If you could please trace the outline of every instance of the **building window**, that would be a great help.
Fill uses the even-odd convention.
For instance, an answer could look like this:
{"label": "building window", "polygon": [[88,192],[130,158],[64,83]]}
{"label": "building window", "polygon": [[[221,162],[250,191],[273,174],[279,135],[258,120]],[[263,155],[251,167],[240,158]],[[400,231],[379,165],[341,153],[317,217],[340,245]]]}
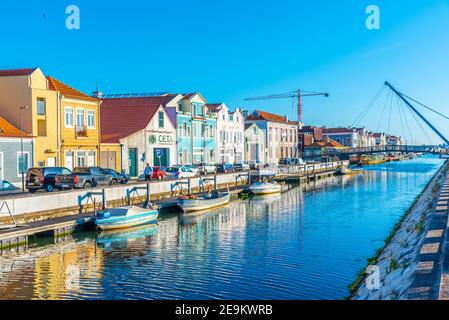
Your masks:
{"label": "building window", "polygon": [[66,107],[65,110],[65,127],[70,128],[72,128],[74,124],[73,112],[73,108]]}
{"label": "building window", "polygon": [[76,125],[79,127],[84,127],[84,109],[77,109],[76,112]]}
{"label": "building window", "polygon": [[95,111],[93,110],[88,110],[87,113],[87,122],[88,128],[92,128],[91,129],[95,128]]}
{"label": "building window", "polygon": [[86,155],[85,151],[78,151],[77,154],[77,165],[78,167],[82,167],[86,165],[85,155]]}
{"label": "building window", "polygon": [[45,115],[46,113],[46,102],[44,98],[37,98],[37,115]]}
{"label": "building window", "polygon": [[164,128],[164,112],[159,112],[158,115],[159,128]]}
{"label": "building window", "polygon": [[17,173],[19,178],[22,174],[23,171],[26,175],[27,170],[28,172],[29,166],[29,160],[30,160],[29,156],[29,152],[25,152],[21,153],[22,152],[17,152]]}

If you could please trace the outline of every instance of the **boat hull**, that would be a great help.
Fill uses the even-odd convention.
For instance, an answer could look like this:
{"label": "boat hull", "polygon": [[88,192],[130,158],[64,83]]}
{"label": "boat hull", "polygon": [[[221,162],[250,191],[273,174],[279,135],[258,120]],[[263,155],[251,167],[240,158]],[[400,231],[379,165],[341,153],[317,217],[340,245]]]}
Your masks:
{"label": "boat hull", "polygon": [[281,193],[281,189],[282,190],[280,185],[273,184],[267,185],[269,184],[265,184],[259,185],[261,184],[254,184],[256,185],[252,185],[249,189],[254,195],[266,195],[270,194]]}
{"label": "boat hull", "polygon": [[230,194],[227,194],[222,197],[210,199],[178,199],[177,203],[180,208],[186,213],[191,212],[202,211],[218,207],[229,203],[230,198]]}
{"label": "boat hull", "polygon": [[138,214],[140,215],[135,215],[130,217],[126,216],[120,217],[115,217],[113,216],[108,218],[100,219],[96,219],[95,223],[97,227],[104,231],[109,230],[129,228],[147,224],[157,223],[158,215],[158,210],[151,210],[146,213]]}

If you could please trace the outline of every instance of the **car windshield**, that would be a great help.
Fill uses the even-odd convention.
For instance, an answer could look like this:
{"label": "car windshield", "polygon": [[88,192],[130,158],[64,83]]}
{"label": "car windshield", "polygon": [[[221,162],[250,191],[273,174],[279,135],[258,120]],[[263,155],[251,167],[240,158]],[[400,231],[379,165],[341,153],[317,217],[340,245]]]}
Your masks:
{"label": "car windshield", "polygon": [[84,174],[88,174],[90,173],[89,168],[86,168],[78,167],[74,169],[73,172],[76,173],[80,174],[80,173]]}

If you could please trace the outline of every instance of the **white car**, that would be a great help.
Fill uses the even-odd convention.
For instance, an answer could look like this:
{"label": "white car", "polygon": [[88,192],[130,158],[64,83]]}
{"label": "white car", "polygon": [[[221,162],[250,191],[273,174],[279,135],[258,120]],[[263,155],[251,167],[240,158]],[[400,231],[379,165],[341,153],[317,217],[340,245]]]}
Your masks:
{"label": "white car", "polygon": [[195,176],[199,175],[199,171],[200,172],[198,167],[195,165],[189,165],[185,164],[187,165],[182,165],[182,167],[183,167],[193,172],[194,172]]}
{"label": "white car", "polygon": [[197,175],[191,169],[185,166],[175,166],[173,167],[169,167],[165,170],[165,174],[167,178],[175,179],[190,178],[194,177]]}
{"label": "white car", "polygon": [[198,168],[200,173],[202,174],[206,174],[207,175],[209,173],[216,173],[217,170],[215,165],[213,164],[207,163],[201,162],[203,163],[198,163],[197,168]]}

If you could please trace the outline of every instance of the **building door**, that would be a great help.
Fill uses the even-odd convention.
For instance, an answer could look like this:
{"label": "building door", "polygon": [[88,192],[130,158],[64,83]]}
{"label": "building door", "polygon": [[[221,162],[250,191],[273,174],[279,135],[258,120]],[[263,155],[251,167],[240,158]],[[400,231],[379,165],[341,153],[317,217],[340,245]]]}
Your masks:
{"label": "building door", "polygon": [[51,157],[49,158],[48,159],[48,167],[55,167],[56,165],[56,159],[55,157]]}
{"label": "building door", "polygon": [[112,169],[117,170],[116,165],[116,151],[102,151],[100,155],[100,166],[104,168],[108,168]]}
{"label": "building door", "polygon": [[65,153],[65,157],[64,166],[69,169],[72,170],[73,170],[73,152],[71,151],[66,151]]}
{"label": "building door", "polygon": [[136,177],[137,175],[137,149],[135,148],[130,148],[129,151],[129,175],[132,177]]}
{"label": "building door", "polygon": [[164,167],[169,166],[169,149],[167,148],[153,148],[153,162],[154,166],[160,166]]}
{"label": "building door", "polygon": [[90,166],[96,166],[96,155],[95,151],[90,151],[88,152],[87,161],[87,165]]}

